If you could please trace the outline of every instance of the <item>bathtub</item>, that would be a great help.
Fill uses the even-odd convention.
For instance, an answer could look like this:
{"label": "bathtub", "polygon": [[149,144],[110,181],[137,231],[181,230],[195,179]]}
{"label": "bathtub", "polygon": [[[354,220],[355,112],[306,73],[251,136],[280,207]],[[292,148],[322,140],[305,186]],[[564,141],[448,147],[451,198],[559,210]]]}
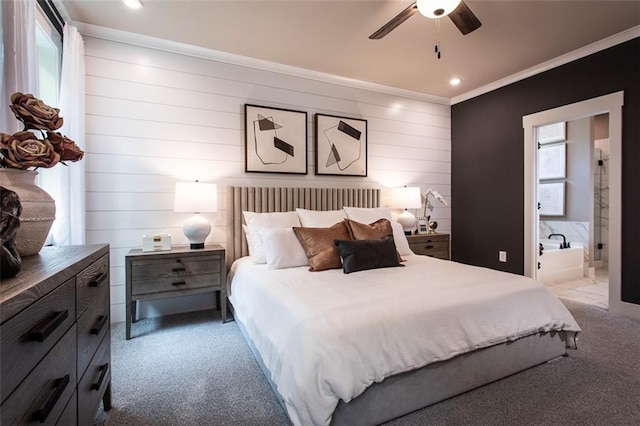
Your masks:
{"label": "bathtub", "polygon": [[544,249],[543,255],[539,256],[540,268],[538,271],[538,280],[548,284],[580,279],[584,276],[584,249],[581,243],[571,243],[571,248],[563,249],[559,249],[561,240],[552,239],[550,240],[539,240]]}

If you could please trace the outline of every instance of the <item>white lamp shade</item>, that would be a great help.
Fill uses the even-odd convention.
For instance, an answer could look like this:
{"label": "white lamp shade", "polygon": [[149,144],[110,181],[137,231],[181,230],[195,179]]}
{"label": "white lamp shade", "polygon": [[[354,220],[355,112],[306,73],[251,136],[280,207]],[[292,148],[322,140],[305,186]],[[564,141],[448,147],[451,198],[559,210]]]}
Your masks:
{"label": "white lamp shade", "polygon": [[443,17],[447,15],[457,8],[461,1],[462,0],[417,0],[417,4],[418,10],[421,14],[429,18],[438,18]]}
{"label": "white lamp shade", "polygon": [[421,208],[422,204],[421,197],[421,191],[419,187],[408,187],[404,186],[406,187],[395,188],[392,190],[391,199],[391,207],[395,208],[404,209],[414,209]]}
{"label": "white lamp shade", "polygon": [[214,212],[218,212],[218,198],[217,185],[212,183],[188,182],[177,182],[174,203],[174,212],[192,212],[190,213]]}

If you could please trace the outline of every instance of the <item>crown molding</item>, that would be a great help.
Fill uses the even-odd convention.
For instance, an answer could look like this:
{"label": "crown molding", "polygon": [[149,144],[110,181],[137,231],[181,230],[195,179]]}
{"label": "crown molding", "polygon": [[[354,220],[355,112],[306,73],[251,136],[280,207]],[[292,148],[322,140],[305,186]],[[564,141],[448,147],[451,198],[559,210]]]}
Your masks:
{"label": "crown molding", "polygon": [[374,92],[421,101],[446,105],[450,105],[450,99],[443,97],[418,92],[335,75],[268,61],[178,42],[120,30],[79,22],[71,22],[82,35],[122,43],[205,59],[267,71],[312,80],[345,86]]}
{"label": "crown molding", "polygon": [[524,70],[462,94],[451,98],[451,106],[492,91],[535,75],[579,59],[636,38],[640,37],[640,26],[636,26],[619,33],[550,60]]}

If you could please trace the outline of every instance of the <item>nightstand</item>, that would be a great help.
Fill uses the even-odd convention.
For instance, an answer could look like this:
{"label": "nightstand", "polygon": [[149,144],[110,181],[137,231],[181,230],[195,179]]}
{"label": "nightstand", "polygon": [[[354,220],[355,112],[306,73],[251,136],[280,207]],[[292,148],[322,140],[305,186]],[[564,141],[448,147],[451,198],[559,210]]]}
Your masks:
{"label": "nightstand", "polygon": [[137,305],[138,301],[159,299],[213,292],[219,292],[218,300],[223,322],[226,322],[226,277],[225,250],[221,245],[208,245],[203,249],[191,249],[187,246],[173,248],[169,251],[142,252],[141,249],[133,249],[126,256],[126,339],[131,339],[131,324],[136,321]]}
{"label": "nightstand", "polygon": [[448,260],[450,259],[450,238],[449,234],[439,234],[434,233],[430,234],[422,234],[406,236],[411,249],[415,254],[428,256]]}

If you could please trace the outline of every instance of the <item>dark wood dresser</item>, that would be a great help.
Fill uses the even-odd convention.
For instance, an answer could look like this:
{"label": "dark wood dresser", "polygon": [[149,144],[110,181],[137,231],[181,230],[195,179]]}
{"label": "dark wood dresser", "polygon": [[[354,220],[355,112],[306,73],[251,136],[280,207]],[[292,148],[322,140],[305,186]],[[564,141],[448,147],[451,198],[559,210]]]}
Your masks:
{"label": "dark wood dresser", "polygon": [[91,424],[102,399],[106,410],[111,408],[109,245],[87,245],[82,246],[44,247],[39,254],[24,258],[21,272],[14,278],[3,280],[0,284],[0,417],[2,424],[37,424],[84,425]]}

